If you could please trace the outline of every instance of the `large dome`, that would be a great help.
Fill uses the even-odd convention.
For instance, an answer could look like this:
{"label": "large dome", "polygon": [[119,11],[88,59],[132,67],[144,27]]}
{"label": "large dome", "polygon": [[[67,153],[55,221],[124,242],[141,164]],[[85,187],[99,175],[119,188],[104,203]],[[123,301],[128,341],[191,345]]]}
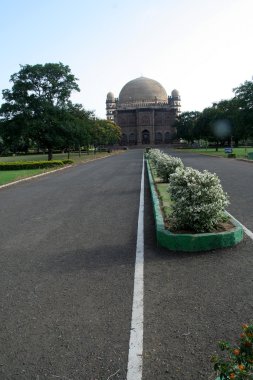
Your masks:
{"label": "large dome", "polygon": [[152,79],[147,78],[143,77],[140,77],[129,82],[123,87],[119,95],[119,103],[127,103],[147,101],[167,102],[168,100],[166,91],[160,83]]}

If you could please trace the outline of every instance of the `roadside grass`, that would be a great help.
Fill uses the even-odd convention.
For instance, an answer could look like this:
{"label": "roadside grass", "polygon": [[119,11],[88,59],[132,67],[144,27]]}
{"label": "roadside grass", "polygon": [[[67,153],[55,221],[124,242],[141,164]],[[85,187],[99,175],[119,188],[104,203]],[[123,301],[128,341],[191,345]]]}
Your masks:
{"label": "roadside grass", "polygon": [[[34,175],[52,171],[52,170],[56,170],[55,166],[54,168],[44,169],[32,169],[20,170],[0,171],[0,186],[17,180],[34,176]],[[96,159],[118,154],[121,151],[114,151],[113,153],[101,152],[86,154],[81,154],[81,156],[77,153],[70,154],[70,159],[74,161],[75,164],[87,162]],[[0,157],[0,161],[5,162],[31,161],[42,161],[47,160],[47,154],[43,155],[32,155],[22,156]],[[68,154],[54,154],[53,159],[62,160],[68,158]]]}
{"label": "roadside grass", "polygon": [[2,185],[21,179],[45,172],[45,169],[31,169],[29,170],[18,170],[4,171],[0,171],[0,185]]}
{"label": "roadside grass", "polygon": [[[5,157],[0,157],[0,161],[3,162],[8,162],[29,161],[47,161],[48,157],[47,154],[40,154],[38,155],[21,155]],[[79,153],[70,153],[69,159],[73,160],[76,163],[90,160],[96,158],[108,156],[114,154],[114,153],[101,152],[97,152],[95,155],[93,152],[88,153],[90,154],[85,153],[81,153],[80,157],[79,158]],[[53,159],[56,160],[61,160],[68,159],[68,154],[66,153],[55,153],[57,154],[53,154]]]}
{"label": "roadside grass", "polygon": [[[208,149],[202,148],[195,148],[193,149],[177,149],[177,150],[189,152],[198,153],[216,156],[227,157],[227,153],[224,152],[224,148],[219,148],[218,152],[217,153],[215,148],[206,148]],[[235,153],[237,158],[247,158],[247,154],[251,152],[253,152],[253,147],[240,147],[236,148],[233,148],[233,153]]]}

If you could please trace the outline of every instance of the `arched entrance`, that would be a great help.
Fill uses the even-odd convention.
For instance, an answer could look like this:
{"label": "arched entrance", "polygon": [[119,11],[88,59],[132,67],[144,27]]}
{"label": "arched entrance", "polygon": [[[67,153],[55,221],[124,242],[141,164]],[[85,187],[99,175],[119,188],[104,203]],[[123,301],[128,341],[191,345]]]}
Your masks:
{"label": "arched entrance", "polygon": [[155,144],[161,144],[163,141],[162,142],[163,138],[162,133],[160,132],[156,132],[155,135]]}
{"label": "arched entrance", "polygon": [[143,132],[142,130],[142,144],[150,144],[150,132],[148,130],[144,130]]}
{"label": "arched entrance", "polygon": [[171,141],[171,134],[168,132],[166,132],[165,135],[165,143],[170,143]]}

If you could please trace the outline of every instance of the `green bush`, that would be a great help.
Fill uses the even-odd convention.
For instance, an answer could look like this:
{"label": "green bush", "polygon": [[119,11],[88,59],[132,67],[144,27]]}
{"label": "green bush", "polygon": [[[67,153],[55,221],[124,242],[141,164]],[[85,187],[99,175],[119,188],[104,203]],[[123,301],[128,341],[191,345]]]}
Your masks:
{"label": "green bush", "polygon": [[150,149],[148,153],[146,153],[146,157],[150,160],[153,165],[156,166],[157,161],[158,161],[163,153],[163,152],[158,149]]}
{"label": "green bush", "polygon": [[229,158],[236,158],[236,154],[234,153],[230,153],[226,156]]}
{"label": "green bush", "polygon": [[179,158],[174,157],[166,154],[161,154],[156,164],[156,169],[157,175],[161,178],[163,182],[169,182],[170,180],[170,176],[175,172],[177,168],[183,168],[184,166],[182,160]]}
{"label": "green bush", "polygon": [[205,170],[202,172],[188,167],[185,169],[177,169],[175,173],[170,176],[170,183],[168,189],[172,202],[171,224],[173,229],[178,230],[192,230],[199,233],[212,231],[224,218],[224,208],[229,204],[228,196],[223,190],[218,176]]}
{"label": "green bush", "polygon": [[69,159],[65,159],[61,161],[64,163],[62,164],[66,165],[68,164],[72,164],[75,162],[73,160]]}
{"label": "green bush", "polygon": [[0,171],[15,170],[34,169],[38,169],[51,168],[55,167],[62,166],[64,165],[63,161],[59,160],[54,160],[50,161],[33,161],[5,162],[0,162]]}
{"label": "green bush", "polygon": [[184,166],[182,160],[179,158],[174,157],[164,153],[158,149],[150,149],[148,153],[147,154],[148,160],[149,158],[151,162],[155,168],[157,175],[161,178],[163,182],[169,182],[170,175],[174,173],[175,173],[176,169],[179,167],[183,168]]}

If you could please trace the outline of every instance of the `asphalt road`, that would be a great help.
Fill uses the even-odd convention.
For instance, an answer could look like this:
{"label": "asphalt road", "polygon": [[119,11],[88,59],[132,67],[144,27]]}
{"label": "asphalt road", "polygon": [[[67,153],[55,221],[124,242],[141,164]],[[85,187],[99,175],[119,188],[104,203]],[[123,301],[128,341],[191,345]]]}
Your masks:
{"label": "asphalt road", "polygon": [[80,166],[1,190],[0,195],[1,236],[0,243],[0,297],[1,301],[0,346],[0,380],[82,379],[88,380],[105,379],[116,372],[115,378],[124,379],[126,374],[132,302],[136,236],[142,163],[142,151],[136,151],[129,154],[119,155]]}
{"label": "asphalt road", "polygon": [[[145,243],[145,315],[144,338],[144,373],[143,380],[157,379],[162,380],[212,380],[216,378],[210,359],[217,349],[218,340],[228,340],[232,343],[237,340],[241,332],[241,324],[252,321],[253,311],[253,241],[247,237],[236,247],[215,251],[195,253],[187,253],[169,252],[164,249],[155,247],[154,230],[149,190],[146,194]],[[167,150],[167,152],[183,159],[184,164],[200,170],[205,169],[218,174],[225,190],[229,193],[231,202],[229,211],[252,231],[253,225],[252,203],[253,191],[253,164],[239,161],[209,157],[185,152],[181,153]]]}
{"label": "asphalt road", "polygon": [[[7,380],[80,380],[103,380],[126,379],[126,374],[132,303],[137,224],[142,160],[142,150],[129,150],[124,154],[82,165],[64,171],[0,190],[0,295],[1,299],[0,348],[0,379]],[[247,238],[239,245],[230,249],[190,254],[169,252],[156,246],[150,195],[146,179],[145,186],[145,269],[143,380],[163,379],[190,380],[215,378],[209,358],[216,348],[217,339],[234,339],[240,332],[240,324],[252,319],[253,283],[252,279],[253,257],[253,242]],[[253,226],[252,209],[252,177],[253,167],[246,163],[184,154],[185,164],[215,171],[222,177],[222,184],[231,197],[230,211],[251,230]]]}

